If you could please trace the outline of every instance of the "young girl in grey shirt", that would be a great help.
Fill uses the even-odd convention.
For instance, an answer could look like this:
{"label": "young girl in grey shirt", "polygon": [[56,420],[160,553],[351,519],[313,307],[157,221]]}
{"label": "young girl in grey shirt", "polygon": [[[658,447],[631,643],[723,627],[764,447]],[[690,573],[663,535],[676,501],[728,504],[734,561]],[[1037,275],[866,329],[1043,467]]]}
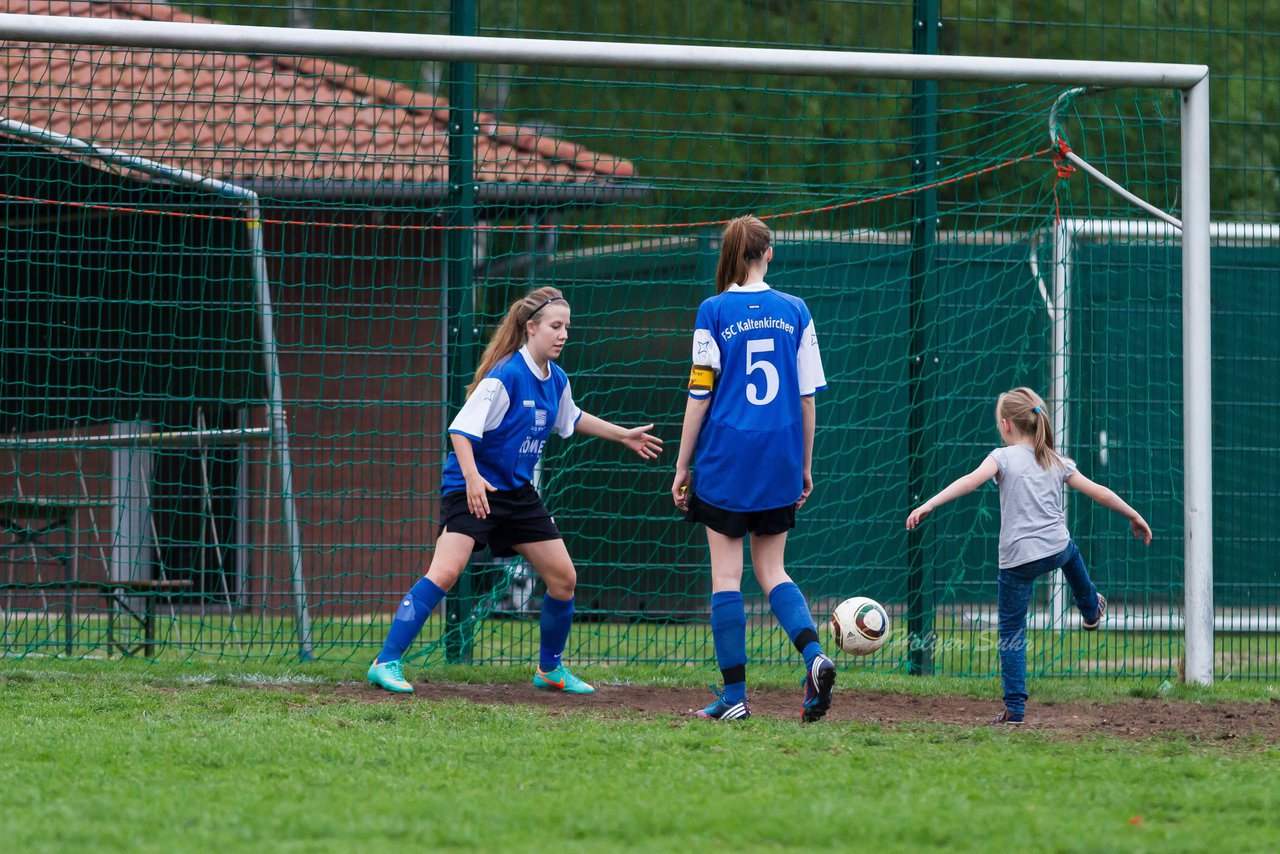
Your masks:
{"label": "young girl in grey shirt", "polygon": [[1055,452],[1052,429],[1044,401],[1032,389],[1020,387],[1000,395],[996,405],[997,427],[1006,446],[993,450],[973,472],[958,479],[910,513],[905,526],[912,530],[937,507],[968,493],[994,477],[999,487],[1001,512],[998,589],[998,626],[1004,708],[994,724],[1022,724],[1027,700],[1025,637],[1026,619],[1035,578],[1061,568],[1081,614],[1083,629],[1096,631],[1106,610],[1106,600],[1093,585],[1080,552],[1067,530],[1063,505],[1063,483],[1072,487],[1098,503],[1127,517],[1134,535],[1148,545],[1153,535],[1145,519],[1111,490],[1088,479],[1078,471],[1073,461]]}

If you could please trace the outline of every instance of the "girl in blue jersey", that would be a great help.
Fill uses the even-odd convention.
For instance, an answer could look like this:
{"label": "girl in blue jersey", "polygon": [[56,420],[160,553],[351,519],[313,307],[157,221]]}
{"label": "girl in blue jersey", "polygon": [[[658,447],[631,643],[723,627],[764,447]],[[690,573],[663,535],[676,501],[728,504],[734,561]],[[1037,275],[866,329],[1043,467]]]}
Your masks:
{"label": "girl in blue jersey", "polygon": [[513,304],[483,354],[465,404],[448,429],[453,447],[443,472],[442,527],[428,571],[406,594],[397,611],[384,646],[366,674],[372,684],[394,692],[413,693],[413,686],[404,678],[401,657],[428,617],[461,575],[472,553],[487,545],[496,557],[522,555],[546,583],[540,618],[540,661],[532,682],[538,688],[585,695],[595,691],[560,662],[573,618],[576,571],[558,529],[530,481],[551,432],[566,438],[576,432],[619,442],[645,459],[657,458],[663,442],[649,433],[653,424],[626,429],[581,411],[574,402],[567,376],[554,360],[560,356],[568,336],[571,308],[559,290],[543,286]]}
{"label": "girl in blue jersey", "polygon": [[1066,526],[1063,505],[1064,484],[1126,517],[1135,536],[1149,546],[1153,534],[1146,520],[1111,490],[1078,472],[1075,462],[1057,453],[1046,404],[1033,390],[1021,386],[998,396],[995,412],[997,427],[1005,446],[990,452],[980,465],[910,512],[905,524],[908,531],[917,527],[934,509],[972,491],[993,479],[998,483],[1001,513],[998,585],[998,631],[1004,708],[992,723],[1019,725],[1024,721],[1026,699],[1026,620],[1034,583],[1039,576],[1060,568],[1070,587],[1086,631],[1098,630],[1106,610],[1106,600],[1092,582],[1080,552]]}
{"label": "girl in blue jersey", "polygon": [[725,227],[716,276],[716,295],[704,301],[698,311],[693,343],[693,368],[671,496],[688,521],[704,524],[711,554],[712,590],[711,617],[714,645],[725,688],[698,716],[723,721],[747,719],[745,613],[741,588],[744,537],[750,534],[753,569],[773,612],[805,660],[802,720],[817,721],[829,710],[836,672],[833,662],[824,655],[806,601],[784,568],[786,536],[812,489],[811,461],[815,426],[815,392],[826,388],[814,323],[803,300],[773,289],[764,280],[773,255],[770,230],[759,219],[747,215],[733,220]]}

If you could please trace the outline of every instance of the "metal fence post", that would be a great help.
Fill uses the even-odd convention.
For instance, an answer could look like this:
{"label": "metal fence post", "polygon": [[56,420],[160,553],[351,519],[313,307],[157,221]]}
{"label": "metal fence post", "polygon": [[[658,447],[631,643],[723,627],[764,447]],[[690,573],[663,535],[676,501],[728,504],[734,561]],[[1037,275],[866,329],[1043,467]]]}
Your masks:
{"label": "metal fence post", "polygon": [[[933,248],[936,242],[938,205],[936,189],[931,188],[937,177],[938,86],[935,80],[913,80],[912,117],[912,185],[926,188],[913,195],[912,245],[910,268],[909,418],[908,447],[909,466],[908,487],[911,507],[924,500],[928,419],[925,410],[928,404],[923,382],[928,368],[929,333],[925,327],[924,306],[932,290]],[[907,560],[908,568],[907,615],[910,674],[925,675],[933,672],[934,601],[932,566],[923,553],[921,528],[908,533]],[[938,54],[940,22],[937,0],[916,0],[913,19],[913,53]]]}
{"label": "metal fence post", "polygon": [[[475,164],[475,102],[476,74],[474,61],[455,61],[448,64],[449,126],[448,130],[449,182],[446,215],[446,288],[449,353],[445,408],[450,411],[463,402],[470,372],[474,369],[477,332],[474,287]],[[446,660],[451,663],[469,663],[472,653],[472,638],[464,626],[471,609],[469,575],[465,571],[445,601],[446,635],[445,648]],[[450,35],[474,36],[477,31],[475,0],[451,0]]]}

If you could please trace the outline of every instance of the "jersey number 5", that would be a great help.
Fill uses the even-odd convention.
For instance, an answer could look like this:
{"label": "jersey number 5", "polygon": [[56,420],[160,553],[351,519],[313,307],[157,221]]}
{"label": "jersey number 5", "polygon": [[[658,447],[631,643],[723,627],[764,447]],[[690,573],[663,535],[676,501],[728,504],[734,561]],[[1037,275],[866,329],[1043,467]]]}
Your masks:
{"label": "jersey number 5", "polygon": [[763,397],[756,382],[748,382],[746,389],[746,397],[751,404],[761,406],[769,404],[778,394],[780,382],[777,368],[766,358],[752,359],[758,354],[773,352],[775,348],[773,339],[747,340],[746,347],[746,372],[748,376],[757,371],[763,371],[765,384]]}

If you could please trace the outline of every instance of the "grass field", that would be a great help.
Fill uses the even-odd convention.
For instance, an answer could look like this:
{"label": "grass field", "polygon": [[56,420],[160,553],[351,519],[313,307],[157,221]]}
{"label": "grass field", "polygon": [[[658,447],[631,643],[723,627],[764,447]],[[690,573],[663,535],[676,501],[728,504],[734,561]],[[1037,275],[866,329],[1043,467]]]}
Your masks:
{"label": "grass field", "polygon": [[[580,711],[430,698],[428,689],[411,698],[394,698],[356,687],[359,668],[333,664],[158,665],[29,659],[0,665],[0,828],[7,850],[251,851],[530,850],[950,850],[1125,851],[1280,850],[1278,742],[1266,736],[1210,741],[1167,734],[1143,738],[1060,734],[926,723],[886,725],[847,720],[802,727],[791,720],[755,718],[736,728],[691,721],[682,714],[642,714],[600,706]],[[1205,690],[1114,680],[1037,680],[1031,685],[1035,700],[1110,703],[1163,691],[1170,704],[1229,698],[1270,705],[1278,686],[1255,681]],[[994,702],[997,687],[991,680],[925,680],[849,673],[841,690],[965,694]],[[587,672],[605,692],[611,685],[692,686],[708,678],[701,669],[630,667]],[[426,673],[434,682],[522,683],[527,668],[435,668]],[[761,669],[753,685],[793,688],[791,670]]]}

